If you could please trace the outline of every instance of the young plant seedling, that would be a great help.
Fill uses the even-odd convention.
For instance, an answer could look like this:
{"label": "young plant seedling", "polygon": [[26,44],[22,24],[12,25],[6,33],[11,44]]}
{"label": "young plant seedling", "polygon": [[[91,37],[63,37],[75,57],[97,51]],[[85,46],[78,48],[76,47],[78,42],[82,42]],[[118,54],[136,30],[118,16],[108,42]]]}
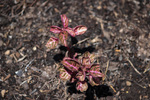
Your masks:
{"label": "young plant seedling", "polygon": [[52,37],[49,39],[46,45],[46,47],[50,49],[54,49],[57,45],[59,40],[60,40],[61,44],[68,48],[69,48],[67,43],[68,35],[73,36],[71,37],[75,37],[77,35],[81,35],[85,33],[87,29],[88,28],[82,25],[77,26],[74,28],[72,28],[68,27],[68,17],[67,19],[66,15],[62,14],[64,15],[61,15],[61,19],[63,26],[63,28],[61,28],[57,26],[51,26],[50,31],[56,34],[58,34],[58,37],[59,39]]}
{"label": "young plant seedling", "polygon": [[90,52],[85,52],[84,54],[77,59],[75,58],[64,57],[63,61],[60,63],[63,65],[60,69],[59,67],[60,74],[60,78],[63,80],[69,80],[71,82],[75,82],[75,81],[77,82],[76,87],[76,89],[81,91],[82,92],[86,91],[88,89],[88,85],[87,82],[90,83],[91,86],[97,86],[101,84],[100,81],[104,75],[100,71],[100,66],[99,64],[95,64],[94,61],[94,57],[95,57],[94,55],[89,53]]}
{"label": "young plant seedling", "polygon": [[[60,66],[62,66],[59,68],[60,74],[60,78],[63,80],[72,82],[76,82],[76,89],[82,92],[86,91],[88,88],[88,83],[92,86],[97,86],[101,84],[100,79],[101,81],[103,76],[104,78],[104,74],[102,74],[100,70],[100,66],[99,64],[95,64],[94,61],[95,55],[93,54],[91,54],[87,51],[82,55],[77,58],[77,53],[74,53],[73,57],[64,57],[62,61],[61,62]],[[54,49],[58,44],[60,40],[61,44],[68,48],[68,53],[70,50],[71,52],[70,47],[67,42],[68,36],[69,35],[73,37],[74,37],[77,35],[81,35],[85,33],[87,29],[88,28],[82,25],[77,26],[74,28],[72,28],[68,27],[68,18],[65,16],[67,15],[61,15],[61,19],[63,26],[63,28],[61,28],[57,26],[51,26],[50,31],[56,34],[58,34],[58,38],[52,37],[49,39],[46,45],[47,48],[52,49]]]}

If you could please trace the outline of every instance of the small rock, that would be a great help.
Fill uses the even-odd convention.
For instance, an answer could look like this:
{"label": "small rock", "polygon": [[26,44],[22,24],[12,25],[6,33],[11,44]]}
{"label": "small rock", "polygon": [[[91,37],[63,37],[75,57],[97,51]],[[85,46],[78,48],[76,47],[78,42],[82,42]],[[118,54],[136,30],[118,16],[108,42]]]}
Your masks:
{"label": "small rock", "polygon": [[6,92],[6,90],[1,90],[1,95],[3,98]]}
{"label": "small rock", "polygon": [[125,88],[122,88],[121,91],[125,91]]}
{"label": "small rock", "polygon": [[0,48],[3,44],[3,41],[1,39],[0,42]]}
{"label": "small rock", "polygon": [[99,11],[102,7],[101,6],[97,6],[97,8]]}
{"label": "small rock", "polygon": [[16,52],[15,55],[17,58],[20,58],[20,53],[18,52]]}
{"label": "small rock", "polygon": [[126,81],[126,85],[129,86],[131,86],[132,83],[130,81]]}
{"label": "small rock", "polygon": [[5,52],[5,56],[6,54],[7,56],[10,54],[10,50],[8,50]]}
{"label": "small rock", "polygon": [[72,21],[70,18],[69,20],[70,24]]}
{"label": "small rock", "polygon": [[37,47],[35,45],[33,48],[33,51],[36,51],[37,49]]}
{"label": "small rock", "polygon": [[123,56],[121,54],[119,57],[119,61],[122,61],[123,60]]}
{"label": "small rock", "polygon": [[14,73],[20,77],[22,76],[23,72],[21,69],[17,71]]}
{"label": "small rock", "polygon": [[41,76],[47,78],[49,78],[49,74],[45,71],[43,71]]}
{"label": "small rock", "polygon": [[29,88],[29,86],[27,82],[26,82],[21,86],[26,90],[30,89]]}

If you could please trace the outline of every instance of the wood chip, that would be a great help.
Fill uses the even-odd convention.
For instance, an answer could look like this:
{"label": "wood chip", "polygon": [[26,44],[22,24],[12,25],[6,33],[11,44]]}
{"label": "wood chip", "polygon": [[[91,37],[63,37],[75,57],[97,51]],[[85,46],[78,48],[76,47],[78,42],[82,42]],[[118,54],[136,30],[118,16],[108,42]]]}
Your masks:
{"label": "wood chip", "polygon": [[4,97],[5,95],[6,92],[7,94],[8,90],[7,91],[3,89],[2,91],[1,89],[1,96]]}
{"label": "wood chip", "polygon": [[130,81],[126,81],[126,85],[129,86],[131,86],[132,83]]}
{"label": "wood chip", "polygon": [[8,80],[6,79],[10,78],[11,74],[8,74],[4,79],[3,81]]}
{"label": "wood chip", "polygon": [[7,50],[5,53],[6,57],[7,56],[10,54],[10,50]]}
{"label": "wood chip", "polygon": [[6,90],[1,90],[1,95],[3,98],[6,92]]}

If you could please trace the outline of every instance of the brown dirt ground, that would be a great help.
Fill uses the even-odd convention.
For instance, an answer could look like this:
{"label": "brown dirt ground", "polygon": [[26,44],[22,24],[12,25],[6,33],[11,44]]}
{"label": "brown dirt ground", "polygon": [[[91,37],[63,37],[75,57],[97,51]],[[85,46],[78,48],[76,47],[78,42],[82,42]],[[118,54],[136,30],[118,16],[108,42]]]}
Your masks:
{"label": "brown dirt ground", "polygon": [[[0,3],[0,100],[72,100],[150,100],[150,23],[150,0],[1,0]],[[60,80],[58,71],[57,70],[57,65],[64,56],[65,50],[59,45],[56,49],[50,50],[46,49],[45,45],[48,39],[55,35],[49,31],[51,25],[56,25],[62,27],[60,17],[61,14],[66,14],[69,19],[69,26],[74,27],[78,25],[84,25],[88,27],[87,33],[76,37],[73,41],[81,41],[87,38],[87,40],[74,46],[78,52],[82,53],[87,50],[97,55],[97,60],[101,65],[102,70],[104,73],[108,67],[106,78],[102,85],[95,87],[89,87],[88,92],[81,93],[75,90],[74,84],[66,83]]]}

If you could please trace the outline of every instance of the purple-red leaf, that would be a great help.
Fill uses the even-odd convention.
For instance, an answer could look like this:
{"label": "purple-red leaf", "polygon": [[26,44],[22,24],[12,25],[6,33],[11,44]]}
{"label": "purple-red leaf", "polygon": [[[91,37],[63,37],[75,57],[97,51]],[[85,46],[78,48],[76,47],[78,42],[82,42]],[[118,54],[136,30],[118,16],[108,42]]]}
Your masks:
{"label": "purple-red leaf", "polygon": [[50,31],[54,33],[60,33],[62,30],[60,27],[56,26],[51,26]]}
{"label": "purple-red leaf", "polygon": [[74,29],[75,34],[77,35],[81,35],[85,33],[87,29],[87,27],[80,25],[78,27],[77,25]]}
{"label": "purple-red leaf", "polygon": [[79,71],[78,70],[80,66],[80,65],[77,61],[70,58],[65,57],[61,63],[68,69],[73,72],[75,71]]}
{"label": "purple-red leaf", "polygon": [[64,28],[68,27],[68,19],[64,13],[62,16],[61,14],[61,20],[63,24]]}
{"label": "purple-red leaf", "polygon": [[65,31],[61,32],[59,35],[59,39],[63,45],[67,47],[67,45],[68,33]]}
{"label": "purple-red leaf", "polygon": [[91,53],[87,51],[87,53],[86,51],[83,55],[83,57],[89,57],[89,58],[92,64],[94,62],[95,56],[94,54],[89,54]]}
{"label": "purple-red leaf", "polygon": [[77,90],[83,92],[87,90],[88,88],[88,84],[85,82],[77,82],[76,87]]}
{"label": "purple-red leaf", "polygon": [[71,79],[71,75],[63,68],[61,68],[59,69],[60,73],[60,78],[63,80],[70,80]]}
{"label": "purple-red leaf", "polygon": [[100,71],[100,65],[98,64],[93,64],[91,67],[89,74],[93,76],[94,77],[103,77],[104,76]]}
{"label": "purple-red leaf", "polygon": [[96,86],[100,85],[100,83],[101,77],[94,77],[90,75],[89,78],[89,82],[91,85],[92,86]]}
{"label": "purple-red leaf", "polygon": [[85,79],[85,72],[80,71],[76,74],[76,78],[80,80],[80,81],[84,81]]}
{"label": "purple-red leaf", "polygon": [[82,60],[82,66],[83,64],[86,68],[90,68],[91,66],[91,62],[89,57],[83,57]]}
{"label": "purple-red leaf", "polygon": [[57,45],[58,43],[58,39],[54,37],[51,37],[48,41],[45,46],[50,49],[54,49]]}
{"label": "purple-red leaf", "polygon": [[74,36],[76,35],[73,29],[68,27],[65,29],[72,37],[76,37]]}

